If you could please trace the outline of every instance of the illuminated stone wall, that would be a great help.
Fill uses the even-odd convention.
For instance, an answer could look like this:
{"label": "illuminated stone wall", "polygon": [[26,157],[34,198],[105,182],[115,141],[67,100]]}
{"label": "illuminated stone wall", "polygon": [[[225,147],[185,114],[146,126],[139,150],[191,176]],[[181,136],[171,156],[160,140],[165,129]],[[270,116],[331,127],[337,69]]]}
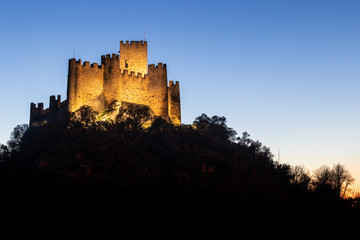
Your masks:
{"label": "illuminated stone wall", "polygon": [[105,103],[101,98],[101,94],[103,93],[103,68],[96,63],[90,65],[89,61],[85,61],[82,65],[81,60],[70,59],[69,62],[68,87],[68,94],[69,108],[70,112],[73,112],[80,108],[81,106],[86,105],[92,106],[97,111],[102,109]]}
{"label": "illuminated stone wall", "polygon": [[110,103],[115,100],[118,100],[120,94],[119,89],[120,91],[120,80],[122,76],[119,66],[119,55],[115,54],[110,55],[109,53],[108,55],[104,56],[101,57],[101,65],[103,69],[103,79],[102,77],[103,85],[104,89],[103,94],[105,97],[107,103]]}
{"label": "illuminated stone wall", "polygon": [[143,76],[148,73],[147,72],[147,42],[145,41],[130,41],[132,42],[126,41],[125,44],[122,40],[120,43],[120,68],[122,71],[127,70],[130,72],[133,71],[137,73],[141,73]]}
{"label": "illuminated stone wall", "polygon": [[69,59],[68,86],[68,111],[74,112],[84,105],[90,106],[95,110],[99,112],[105,110],[108,105],[114,101],[140,104],[149,106],[156,116],[160,116],[169,121],[175,124],[181,124],[180,109],[180,100],[179,83],[174,84],[171,82],[168,88],[167,71],[166,64],[159,63],[156,67],[154,64],[147,65],[147,42],[125,42],[127,43],[120,42],[120,55],[114,54],[101,57],[101,66],[95,63],[91,64],[86,61],[81,65],[81,60]]}
{"label": "illuminated stone wall", "polygon": [[163,118],[168,117],[168,98],[167,75],[167,71],[166,64],[158,63],[157,67],[153,64],[148,66],[149,83],[148,91],[149,89],[149,105],[157,116],[162,116]]}
{"label": "illuminated stone wall", "polygon": [[168,109],[170,119],[173,124],[180,124],[181,122],[181,114],[180,97],[180,93],[179,82],[177,81],[176,80],[175,85],[173,81],[169,81],[168,96]]}

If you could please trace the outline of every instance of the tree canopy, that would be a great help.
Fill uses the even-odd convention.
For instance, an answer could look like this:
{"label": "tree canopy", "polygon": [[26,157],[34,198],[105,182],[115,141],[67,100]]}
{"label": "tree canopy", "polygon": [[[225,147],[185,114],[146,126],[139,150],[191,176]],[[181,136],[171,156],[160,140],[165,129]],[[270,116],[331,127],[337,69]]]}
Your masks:
{"label": "tree canopy", "polygon": [[[226,219],[237,214],[264,214],[272,212],[298,214],[316,212],[334,214],[334,206],[322,205],[324,195],[333,199],[337,207],[341,196],[352,181],[352,177],[342,165],[336,165],[332,170],[325,166],[314,173],[314,180],[303,166],[292,166],[274,161],[270,149],[258,141],[252,140],[246,131],[239,137],[235,131],[226,125],[226,118],[217,116],[209,117],[205,114],[197,117],[191,125],[175,126],[160,118],[154,119],[149,127],[141,127],[146,120],[134,120],[130,117],[120,121],[98,121],[92,117],[91,109],[85,108],[78,114],[86,120],[85,124],[75,117],[72,121],[27,128],[26,124],[16,126],[7,145],[0,145],[1,175],[1,185],[7,197],[2,199],[7,204],[23,204],[40,208],[56,203],[71,210],[74,202],[81,202],[83,207],[95,208],[106,205],[114,211],[133,216],[134,212],[180,219],[186,219],[194,215],[203,219]],[[135,110],[135,114],[149,116],[148,112]],[[349,209],[345,207],[335,211],[348,213]],[[327,190],[335,192],[335,195],[329,195]],[[123,116],[131,114],[128,110]]]}

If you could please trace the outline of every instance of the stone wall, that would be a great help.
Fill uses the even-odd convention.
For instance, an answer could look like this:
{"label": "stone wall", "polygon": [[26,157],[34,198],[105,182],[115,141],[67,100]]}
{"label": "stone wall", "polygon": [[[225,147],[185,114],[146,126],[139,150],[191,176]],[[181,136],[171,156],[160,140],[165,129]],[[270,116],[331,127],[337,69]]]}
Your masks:
{"label": "stone wall", "polygon": [[50,98],[49,104],[49,108],[44,109],[44,105],[43,103],[39,103],[36,105],[35,103],[31,103],[30,106],[30,119],[29,124],[30,126],[39,125],[43,124],[44,122],[51,123],[52,123],[64,120],[67,116],[68,111],[67,109],[68,107],[67,100],[61,102],[61,96],[59,95],[58,94],[57,99],[53,94]]}
{"label": "stone wall", "polygon": [[175,85],[173,81],[169,81],[168,96],[168,105],[169,111],[168,109],[170,119],[172,123],[177,125],[180,124],[181,124],[181,115],[180,96],[180,89],[178,80],[177,82],[176,80]]}
{"label": "stone wall", "polygon": [[[120,55],[116,54],[101,56],[101,66],[96,63],[90,64],[87,60],[82,64],[82,60],[73,58],[69,60],[67,95],[68,102],[67,104],[69,112],[74,112],[84,105],[88,105],[96,111],[100,113],[105,110],[112,103],[116,101],[119,103],[125,102],[145,105],[149,106],[156,116],[160,116],[167,120],[177,124],[181,124],[179,83],[174,84],[171,80],[168,88],[167,71],[166,64],[158,63],[157,67],[153,64],[147,65],[147,42],[139,41],[132,41],[130,44],[127,40],[126,43],[120,41]],[[43,105],[36,106],[31,104],[31,116],[35,116],[38,112],[42,111]],[[50,104],[60,104],[50,99]]]}
{"label": "stone wall", "polygon": [[132,42],[126,41],[125,44],[122,40],[120,43],[120,64],[119,66],[122,71],[127,70],[130,72],[133,71],[137,73],[141,73],[143,76],[148,73],[147,72],[147,42],[145,41],[130,41]]}

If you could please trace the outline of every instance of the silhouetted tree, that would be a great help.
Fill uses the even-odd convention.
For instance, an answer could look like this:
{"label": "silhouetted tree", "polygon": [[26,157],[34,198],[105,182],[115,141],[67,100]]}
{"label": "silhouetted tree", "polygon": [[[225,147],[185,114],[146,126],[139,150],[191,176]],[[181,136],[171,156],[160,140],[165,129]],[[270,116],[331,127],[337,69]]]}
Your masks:
{"label": "silhouetted tree", "polygon": [[344,197],[346,194],[347,188],[354,180],[354,179],[347,169],[346,171],[344,166],[338,163],[333,166],[332,172],[333,184],[333,188],[335,189],[336,193],[339,198]]}
{"label": "silhouetted tree", "polygon": [[239,136],[237,139],[238,143],[243,146],[249,146],[251,144],[252,140],[249,138],[250,136],[247,132],[243,132],[242,135],[241,139]]}
{"label": "silhouetted tree", "polygon": [[0,166],[4,165],[8,160],[10,157],[10,152],[9,148],[5,145],[4,144],[0,144]]}
{"label": "silhouetted tree", "polygon": [[292,178],[291,170],[291,166],[288,164],[283,163],[281,164],[277,162],[276,161],[274,165],[275,169],[275,175],[276,179],[275,180],[276,186],[279,191],[286,192],[291,182],[291,176]]}
{"label": "silhouetted tree", "polygon": [[351,174],[347,171],[343,165],[339,164],[335,164],[332,169],[325,165],[314,171],[314,177],[313,184],[315,191],[322,192],[326,192],[330,193],[330,192],[338,198],[345,196],[347,188],[354,180]]}
{"label": "silhouetted tree", "polygon": [[10,139],[7,143],[10,152],[14,151],[18,151],[20,150],[20,146],[22,139],[28,128],[28,125],[26,124],[20,124],[16,126],[11,133]]}
{"label": "silhouetted tree", "polygon": [[156,117],[158,118],[155,118],[151,125],[147,130],[148,133],[162,133],[171,129],[175,126],[171,124],[170,124],[164,119],[160,117]]}
{"label": "silhouetted tree", "polygon": [[224,117],[214,116],[210,118],[205,114],[200,115],[202,116],[197,117],[193,123],[193,125],[197,130],[206,132],[206,134],[212,135],[217,137],[221,140],[226,140],[235,141],[236,139],[236,135],[237,135],[236,131],[226,125],[226,118]]}
{"label": "silhouetted tree", "polygon": [[[346,187],[352,180],[340,166],[334,168],[334,172],[326,166],[314,172],[313,186],[314,192],[308,190],[310,174],[302,167],[274,162],[271,150],[258,141],[252,140],[246,131],[239,138],[233,129],[228,127],[224,117],[202,115],[196,118],[192,125],[175,126],[160,118],[156,118],[148,128],[142,128],[149,116],[148,110],[139,108],[124,110],[118,120],[113,123],[94,119],[94,111],[84,108],[78,112],[78,118],[73,119],[70,123],[48,124],[28,129],[17,127],[12,137],[16,151],[12,151],[4,145],[0,145],[0,159],[9,157],[11,164],[7,164],[6,174],[1,174],[1,186],[7,186],[8,191],[3,190],[4,195],[11,196],[20,203],[24,203],[30,199],[35,199],[29,206],[34,209],[48,209],[41,204],[46,203],[71,209],[73,202],[77,202],[87,210],[105,206],[110,211],[122,216],[127,212],[129,216],[139,216],[144,213],[166,219],[173,214],[176,219],[189,220],[195,213],[206,219],[224,219],[228,216],[239,216],[239,214],[260,214],[264,211],[284,210],[286,206],[292,206],[294,211],[312,206],[317,209],[310,200],[304,205],[305,196],[315,200],[319,195],[319,202],[328,200],[320,194],[326,188],[334,195],[342,185],[341,193],[346,192]],[[52,201],[43,200],[47,197],[54,196]],[[65,205],[67,200],[71,198],[71,204]],[[337,171],[338,181],[333,177]]]}
{"label": "silhouetted tree", "polygon": [[313,179],[312,184],[314,188],[315,191],[323,193],[329,193],[333,190],[332,187],[333,181],[332,172],[330,168],[328,166],[324,165],[314,171],[313,174]]}
{"label": "silhouetted tree", "polygon": [[298,166],[292,166],[291,168],[291,172],[290,183],[291,185],[301,189],[301,190],[305,191],[308,189],[311,178],[309,171],[306,171],[304,167],[305,166],[301,166],[297,165]]}

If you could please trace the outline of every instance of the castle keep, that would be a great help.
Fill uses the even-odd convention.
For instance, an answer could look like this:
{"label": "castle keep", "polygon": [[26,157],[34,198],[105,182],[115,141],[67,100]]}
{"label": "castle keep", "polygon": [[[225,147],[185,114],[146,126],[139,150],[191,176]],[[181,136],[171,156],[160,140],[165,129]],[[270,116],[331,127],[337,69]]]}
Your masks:
{"label": "castle keep", "polygon": [[53,121],[65,116],[66,112],[73,113],[80,109],[83,106],[89,106],[96,112],[101,113],[109,109],[109,106],[117,106],[117,111],[132,104],[138,106],[148,107],[151,113],[156,116],[161,117],[174,124],[181,124],[180,101],[180,93],[178,81],[168,81],[166,64],[160,63],[147,65],[147,41],[121,41],[119,54],[101,56],[101,64],[78,60],[74,58],[69,60],[67,89],[67,100],[62,102],[60,97],[51,96],[48,110],[43,108],[43,103],[38,103],[38,106],[31,102],[30,117],[30,125],[45,121]]}

